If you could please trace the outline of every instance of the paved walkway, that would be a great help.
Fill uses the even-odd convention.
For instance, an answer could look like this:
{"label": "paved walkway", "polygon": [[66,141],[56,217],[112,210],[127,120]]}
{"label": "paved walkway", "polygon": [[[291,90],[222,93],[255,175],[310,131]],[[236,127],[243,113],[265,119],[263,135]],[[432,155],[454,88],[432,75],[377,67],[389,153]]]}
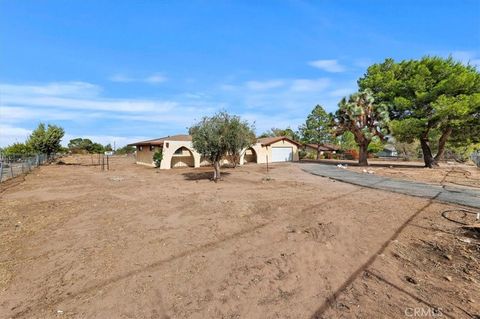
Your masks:
{"label": "paved walkway", "polygon": [[340,181],[361,186],[399,193],[408,195],[435,199],[439,201],[468,206],[480,209],[480,190],[455,187],[434,185],[425,183],[396,179],[370,174],[356,173],[333,165],[317,164],[302,164],[303,170],[312,174],[331,178]]}

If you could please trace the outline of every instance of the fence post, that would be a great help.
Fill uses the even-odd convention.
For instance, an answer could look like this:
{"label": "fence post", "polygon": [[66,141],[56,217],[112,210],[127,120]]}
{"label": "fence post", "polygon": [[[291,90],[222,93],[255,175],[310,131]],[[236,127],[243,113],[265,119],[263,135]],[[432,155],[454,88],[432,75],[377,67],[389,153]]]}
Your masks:
{"label": "fence post", "polygon": [[2,182],[3,176],[3,162],[4,161],[0,162],[0,183]]}
{"label": "fence post", "polygon": [[13,167],[11,161],[10,164],[11,178],[13,178],[14,177],[13,172]]}
{"label": "fence post", "polygon": [[109,170],[109,157],[107,154],[107,170]]}

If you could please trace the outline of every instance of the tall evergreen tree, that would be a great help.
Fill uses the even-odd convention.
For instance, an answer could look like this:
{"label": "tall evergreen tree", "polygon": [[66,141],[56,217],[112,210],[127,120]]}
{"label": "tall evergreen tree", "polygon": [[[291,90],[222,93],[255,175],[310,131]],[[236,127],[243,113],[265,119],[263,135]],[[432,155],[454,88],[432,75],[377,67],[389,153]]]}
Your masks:
{"label": "tall evergreen tree", "polygon": [[305,143],[316,144],[317,146],[317,159],[319,159],[321,151],[320,148],[323,144],[332,142],[332,116],[327,113],[324,108],[320,105],[316,105],[312,111],[308,116],[305,123],[299,129],[301,136],[302,141]]}
{"label": "tall evergreen tree", "polygon": [[[480,142],[480,74],[473,66],[465,65],[450,58],[432,57],[427,56],[419,60],[408,60],[397,63],[392,59],[387,59],[382,63],[373,65],[368,68],[367,72],[358,82],[361,89],[371,89],[377,102],[389,105],[389,111],[392,122],[392,130],[396,139],[402,142],[411,142],[417,138],[420,142],[426,167],[433,167],[443,155],[446,143],[451,139],[458,143],[465,141]],[[431,146],[434,136],[438,136],[435,141],[439,149],[434,157]]]}

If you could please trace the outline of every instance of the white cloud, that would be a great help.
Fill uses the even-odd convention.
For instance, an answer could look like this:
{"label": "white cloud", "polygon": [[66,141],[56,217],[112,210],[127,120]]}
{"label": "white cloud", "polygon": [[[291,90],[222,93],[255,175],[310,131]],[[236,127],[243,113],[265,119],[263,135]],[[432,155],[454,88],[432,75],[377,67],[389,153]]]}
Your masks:
{"label": "white cloud", "polygon": [[314,67],[328,72],[335,73],[343,72],[346,70],[344,66],[340,64],[337,60],[333,59],[325,59],[323,60],[317,60],[309,62],[308,64]]}
{"label": "white cloud", "polygon": [[6,103],[12,105],[47,107],[57,107],[67,109],[96,110],[101,111],[128,112],[132,113],[137,112],[144,112],[148,111],[158,113],[167,112],[177,105],[177,103],[168,101],[143,100],[125,99],[114,99],[98,98],[92,99],[70,98],[43,96],[29,96],[5,95],[1,99]]}
{"label": "white cloud", "polygon": [[469,64],[475,66],[480,67],[480,57],[476,52],[472,51],[455,51],[451,53],[451,55],[454,59],[463,63],[464,64]]}
{"label": "white cloud", "polygon": [[123,74],[115,74],[110,77],[109,78],[110,81],[114,82],[127,83],[136,82],[140,82],[152,84],[157,84],[165,82],[168,80],[166,76],[156,73],[151,75],[150,76],[137,78],[128,76]]}
{"label": "white cloud", "polygon": [[6,94],[24,96],[40,95],[49,96],[97,96],[101,92],[101,88],[99,86],[85,82],[54,82],[49,84],[39,85],[28,85],[0,84],[0,92],[2,95]]}
{"label": "white cloud", "polygon": [[[123,132],[142,132],[147,124],[151,126],[155,125],[152,135],[162,135],[162,131],[171,132],[178,129],[178,132],[183,132],[193,121],[222,108],[226,108],[226,104],[206,101],[209,97],[203,93],[191,94],[182,94],[174,97],[170,100],[146,99],[106,98],[98,94],[101,90],[96,85],[80,84],[73,84],[69,82],[32,86],[28,85],[0,84],[1,91],[0,100],[0,124],[2,128],[0,145],[5,145],[15,141],[24,141],[29,132],[22,129],[23,125],[34,126],[40,122],[63,121],[77,122],[77,126],[85,127],[85,135],[89,135],[93,127],[96,132],[104,130],[119,129]],[[95,128],[95,120],[102,120],[103,126]],[[125,122],[133,124],[124,127],[118,126]],[[138,129],[132,129],[133,125],[137,125]]]}
{"label": "white cloud", "polygon": [[351,88],[338,88],[340,89],[336,89],[330,92],[329,95],[333,97],[341,97],[348,96],[356,92],[356,90]]}
{"label": "white cloud", "polygon": [[285,85],[285,83],[283,80],[273,79],[275,80],[261,81],[250,81],[246,82],[246,87],[251,90],[257,90],[259,91],[272,89],[281,87]]}
{"label": "white cloud", "polygon": [[161,83],[167,81],[167,78],[164,76],[159,74],[155,74],[150,76],[149,76],[144,79],[145,82],[154,84],[157,83]]}
{"label": "white cloud", "polygon": [[327,78],[319,78],[317,79],[297,79],[293,81],[290,88],[292,91],[301,92],[310,92],[314,91],[317,92],[325,90],[330,84],[330,80]]}
{"label": "white cloud", "polygon": [[0,124],[0,146],[4,146],[17,142],[24,142],[30,134],[31,132],[32,131],[24,128],[11,126],[10,125]]}
{"label": "white cloud", "polygon": [[44,107],[68,109],[121,112],[146,112],[163,113],[171,110],[179,104],[175,102],[160,100],[128,99],[112,99],[99,97],[97,93],[101,91],[99,87],[92,84],[80,82],[74,82],[63,84],[48,84],[39,86],[0,84],[1,100],[2,105],[15,106]]}

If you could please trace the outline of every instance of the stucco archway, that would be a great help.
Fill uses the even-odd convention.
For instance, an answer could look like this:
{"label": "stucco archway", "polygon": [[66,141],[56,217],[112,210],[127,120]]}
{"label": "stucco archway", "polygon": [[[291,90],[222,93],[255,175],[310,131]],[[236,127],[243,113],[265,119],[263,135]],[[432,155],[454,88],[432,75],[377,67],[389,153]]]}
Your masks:
{"label": "stucco archway", "polygon": [[253,163],[257,163],[257,154],[255,150],[251,147],[249,148],[247,148],[244,153],[244,157],[243,160],[244,164]]}
{"label": "stucco archway", "polygon": [[173,154],[172,153],[170,168],[190,167],[194,167],[195,165],[195,161],[193,153],[191,150],[184,146],[180,146],[182,147],[177,148]]}

